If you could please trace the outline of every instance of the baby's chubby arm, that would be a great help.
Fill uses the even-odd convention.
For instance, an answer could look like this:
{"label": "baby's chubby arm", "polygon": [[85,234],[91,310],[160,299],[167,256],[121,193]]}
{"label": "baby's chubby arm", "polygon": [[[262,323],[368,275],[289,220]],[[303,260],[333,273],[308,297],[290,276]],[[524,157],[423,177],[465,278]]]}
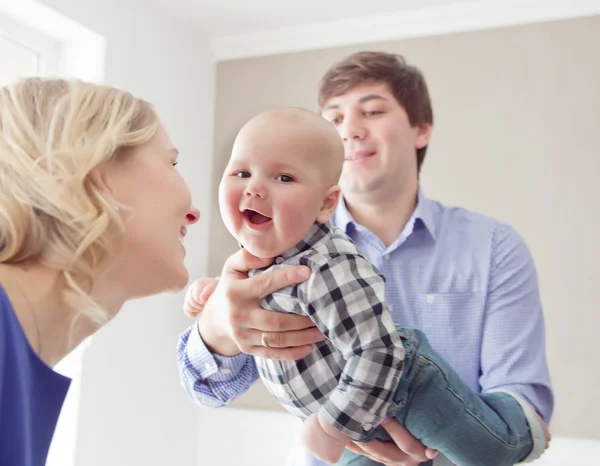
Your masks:
{"label": "baby's chubby arm", "polygon": [[384,304],[385,280],[376,267],[359,254],[333,254],[317,267],[312,266],[311,278],[299,287],[300,299],[306,306],[305,311],[345,360],[345,365],[336,388],[328,394],[327,399],[319,413],[319,419],[340,433],[355,441],[365,441],[373,429],[383,422],[400,379],[405,351],[390,314]]}
{"label": "baby's chubby arm", "polygon": [[301,432],[301,437],[304,448],[316,458],[328,464],[333,464],[339,461],[345,447],[352,442],[351,438],[343,434],[338,430],[332,426],[323,418],[317,413],[313,413],[304,423]]}

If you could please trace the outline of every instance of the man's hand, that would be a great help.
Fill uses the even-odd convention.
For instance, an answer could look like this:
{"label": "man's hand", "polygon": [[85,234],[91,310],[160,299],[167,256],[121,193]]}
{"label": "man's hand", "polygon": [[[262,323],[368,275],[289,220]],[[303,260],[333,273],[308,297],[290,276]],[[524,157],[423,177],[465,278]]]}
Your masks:
{"label": "man's hand", "polygon": [[366,443],[355,443],[345,446],[349,449],[354,452],[368,457],[374,461],[382,463],[386,466],[417,466],[421,463],[437,457],[438,452],[434,450],[426,448],[416,439],[400,424],[394,419],[388,418],[382,423],[382,427],[387,431],[394,442],[383,442],[376,440]]}
{"label": "man's hand", "polygon": [[242,352],[271,359],[288,360],[300,359],[310,353],[313,344],[325,338],[308,317],[269,311],[260,306],[261,299],[267,295],[285,287],[305,281],[310,275],[310,268],[302,266],[292,266],[270,271],[248,278],[248,270],[266,267],[272,261],[255,258],[244,249],[240,249],[228,259],[219,279],[202,279],[192,284],[186,295],[186,313],[195,314],[199,309],[198,320],[198,328],[204,342],[212,351],[224,355],[232,356]]}
{"label": "man's hand", "polygon": [[549,447],[551,439],[551,434],[546,423],[544,421],[539,415],[535,409],[535,408],[532,409],[534,416],[536,419],[540,424],[544,433],[545,439],[546,440],[545,449]]}

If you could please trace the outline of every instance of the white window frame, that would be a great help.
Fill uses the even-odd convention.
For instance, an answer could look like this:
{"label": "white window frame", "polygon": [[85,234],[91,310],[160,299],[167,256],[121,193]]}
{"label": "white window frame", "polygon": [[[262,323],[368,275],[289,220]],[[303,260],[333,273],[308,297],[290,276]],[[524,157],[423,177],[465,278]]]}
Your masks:
{"label": "white window frame", "polygon": [[38,57],[37,69],[34,71],[35,75],[43,77],[51,77],[60,75],[61,51],[61,43],[54,38],[23,23],[17,21],[4,15],[0,14],[0,36],[8,40],[33,51]]}

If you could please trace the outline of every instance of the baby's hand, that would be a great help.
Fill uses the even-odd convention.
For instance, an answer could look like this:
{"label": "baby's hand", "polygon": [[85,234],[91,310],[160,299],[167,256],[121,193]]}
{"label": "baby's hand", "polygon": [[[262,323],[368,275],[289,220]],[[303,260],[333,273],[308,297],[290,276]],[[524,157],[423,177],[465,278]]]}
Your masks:
{"label": "baby's hand", "polygon": [[324,429],[320,421],[317,413],[313,413],[303,424],[301,435],[303,445],[305,449],[318,459],[329,464],[334,464],[340,459],[345,447],[352,440],[340,433],[335,436],[328,434]]}
{"label": "baby's hand", "polygon": [[219,277],[214,278],[206,277],[197,280],[190,285],[185,296],[185,301],[183,309],[185,314],[189,317],[194,318],[201,312],[204,306],[214,291],[219,281]]}

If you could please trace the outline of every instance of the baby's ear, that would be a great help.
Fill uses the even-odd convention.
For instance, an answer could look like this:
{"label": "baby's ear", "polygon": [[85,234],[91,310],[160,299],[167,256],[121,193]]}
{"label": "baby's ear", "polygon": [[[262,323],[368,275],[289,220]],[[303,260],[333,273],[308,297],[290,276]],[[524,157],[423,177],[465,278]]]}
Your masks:
{"label": "baby's ear", "polygon": [[320,210],[317,218],[317,222],[323,224],[329,221],[336,209],[340,196],[341,190],[338,185],[334,185],[328,189],[324,198],[322,206]]}

